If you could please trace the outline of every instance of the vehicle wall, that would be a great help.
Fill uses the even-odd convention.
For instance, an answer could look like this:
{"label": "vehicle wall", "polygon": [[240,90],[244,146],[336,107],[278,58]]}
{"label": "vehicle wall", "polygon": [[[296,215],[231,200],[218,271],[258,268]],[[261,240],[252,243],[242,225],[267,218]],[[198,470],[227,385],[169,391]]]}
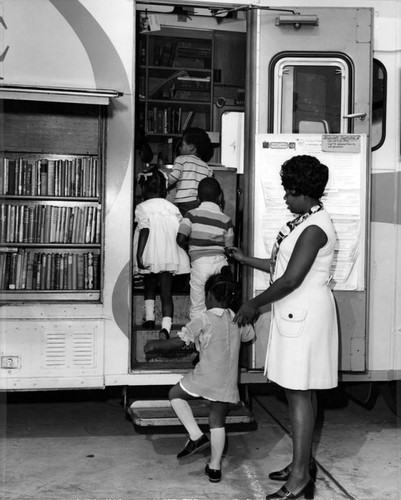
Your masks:
{"label": "vehicle wall", "polygon": [[[129,371],[131,316],[130,311],[132,186],[133,143],[135,116],[134,100],[135,90],[134,60],[135,56],[135,2],[131,0],[23,0],[1,0],[0,7],[2,21],[0,43],[0,76],[4,84],[16,83],[31,86],[37,85],[121,90],[125,95],[109,105],[107,154],[106,227],[103,299],[99,304],[36,303],[3,304],[0,310],[1,357],[18,356],[19,362],[15,368],[1,367],[0,390],[28,390],[101,387],[112,385],[158,385],[175,383],[181,376],[176,372]],[[353,380],[376,380],[399,379],[401,374],[401,204],[401,94],[401,5],[399,1],[339,0],[335,7],[369,7],[374,10],[373,55],[385,65],[387,74],[386,134],[384,143],[371,155],[370,231],[368,323],[365,371],[342,375]],[[49,330],[68,332],[76,328],[95,332],[95,343],[91,346],[92,364],[83,368],[69,363],[57,368],[44,365],[44,340]],[[277,0],[277,8],[330,7],[332,3],[325,1],[295,1],[291,3]],[[216,2],[209,0],[206,5],[226,6],[255,5],[251,0],[235,4],[226,0]],[[241,381],[261,381],[260,374],[250,372],[242,375]],[[271,7],[267,0],[259,0],[257,7]],[[174,5],[187,5],[186,1],[176,0]]]}
{"label": "vehicle wall", "polygon": [[[1,0],[0,5],[1,24],[0,69],[3,84],[17,84],[32,88],[39,86],[79,89],[114,89],[124,94],[118,99],[113,99],[108,108],[104,257],[104,287],[101,301],[97,303],[46,303],[33,300],[25,303],[8,302],[0,307],[1,356],[2,362],[0,388],[11,390],[104,387],[106,372],[111,376],[127,372],[129,321],[130,317],[128,292],[131,240],[131,181],[134,125],[133,92],[134,32],[134,2],[130,0],[80,0]],[[53,334],[65,338],[63,349],[64,362],[55,363],[46,355],[48,338]],[[75,347],[73,343],[74,331],[86,335],[92,339],[85,352],[87,362],[83,365],[75,362],[73,354]],[[113,377],[109,383],[119,383]],[[11,367],[7,362],[11,355]]]}

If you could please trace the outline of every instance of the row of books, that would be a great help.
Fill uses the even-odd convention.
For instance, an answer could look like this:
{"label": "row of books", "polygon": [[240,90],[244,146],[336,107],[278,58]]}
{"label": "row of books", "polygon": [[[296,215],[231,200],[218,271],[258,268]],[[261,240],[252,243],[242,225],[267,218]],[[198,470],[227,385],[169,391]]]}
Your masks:
{"label": "row of books", "polygon": [[94,157],[79,157],[72,159],[37,159],[21,158],[15,159],[4,157],[0,159],[0,195],[43,196],[70,197],[99,197],[100,190],[99,185],[98,159]]}
{"label": "row of books", "polygon": [[205,69],[211,67],[212,55],[212,48],[211,41],[207,40],[182,40],[174,43],[169,39],[165,37],[161,38],[155,44],[151,60],[149,61],[151,65],[162,66],[197,68]]}
{"label": "row of books", "polygon": [[96,244],[100,243],[101,233],[101,207],[92,205],[84,206],[57,206],[40,204],[34,205],[0,203],[0,243],[63,243]]}
{"label": "row of books", "polygon": [[0,253],[0,290],[100,290],[99,254],[93,252],[79,253],[55,253],[28,251],[21,249],[14,252]]}
{"label": "row of books", "polygon": [[183,111],[181,107],[163,106],[161,107],[156,106],[148,109],[147,122],[147,133],[181,134],[183,130],[190,126],[194,115],[194,111]]}

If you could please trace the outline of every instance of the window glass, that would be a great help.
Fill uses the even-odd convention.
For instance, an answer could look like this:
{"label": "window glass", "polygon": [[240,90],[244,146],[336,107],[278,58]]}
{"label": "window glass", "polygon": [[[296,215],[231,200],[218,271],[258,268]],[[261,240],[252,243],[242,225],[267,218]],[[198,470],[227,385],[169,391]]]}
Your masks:
{"label": "window glass", "polygon": [[387,77],[384,65],[379,60],[373,59],[373,91],[372,114],[371,144],[372,150],[376,150],[383,144],[385,136],[385,127],[386,119],[385,121],[386,101],[386,91]]}
{"label": "window glass", "polygon": [[234,167],[237,169],[237,173],[243,173],[244,136],[244,111],[227,111],[222,114],[221,121],[221,163],[228,167]]}
{"label": "window glass", "polygon": [[347,64],[343,60],[336,58],[332,59],[296,58],[283,58],[276,63],[275,70],[275,95],[274,106],[276,107],[274,121],[274,131],[282,133],[348,133],[348,122],[342,117],[348,113],[348,102],[349,72]]}

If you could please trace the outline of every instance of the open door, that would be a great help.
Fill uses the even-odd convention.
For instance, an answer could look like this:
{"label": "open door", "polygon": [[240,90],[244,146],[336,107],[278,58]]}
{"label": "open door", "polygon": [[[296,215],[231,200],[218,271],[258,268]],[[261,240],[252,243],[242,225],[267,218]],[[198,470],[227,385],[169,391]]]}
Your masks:
{"label": "open door", "polygon": [[[245,220],[254,221],[244,229],[249,233],[243,236],[249,247],[245,250],[251,253],[255,252],[256,222],[255,218],[256,202],[255,191],[258,181],[257,163],[259,158],[257,137],[261,134],[363,134],[365,146],[362,154],[366,156],[362,163],[366,171],[360,176],[364,207],[361,220],[363,243],[360,249],[364,254],[363,279],[355,289],[338,289],[335,294],[339,312],[341,337],[340,346],[340,371],[365,371],[367,278],[368,235],[367,230],[370,157],[369,135],[372,55],[371,57],[372,9],[334,8],[302,8],[295,10],[251,9],[249,17],[249,30],[247,98],[247,113],[245,127],[249,141],[246,146],[245,164],[250,166],[249,174],[246,178]],[[264,362],[266,335],[260,335],[252,357],[252,368],[260,368]],[[251,271],[245,270],[249,296],[255,293],[254,277]],[[288,157],[294,155],[289,150]]]}

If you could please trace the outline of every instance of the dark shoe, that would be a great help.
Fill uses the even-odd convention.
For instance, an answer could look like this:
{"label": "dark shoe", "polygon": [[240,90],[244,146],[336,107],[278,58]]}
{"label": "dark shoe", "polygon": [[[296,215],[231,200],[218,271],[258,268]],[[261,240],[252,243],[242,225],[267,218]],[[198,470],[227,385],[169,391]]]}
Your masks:
{"label": "dark shoe", "polygon": [[146,329],[154,329],[155,325],[155,321],[153,320],[147,320],[143,322],[142,327]]}
{"label": "dark shoe", "polygon": [[[275,471],[269,474],[269,478],[273,480],[280,481],[287,481],[289,477],[291,470],[288,465],[284,469],[277,471]],[[316,481],[317,473],[317,466],[315,460],[313,460],[309,465],[309,472],[310,476],[313,481]]]}
{"label": "dark shoe", "polygon": [[301,495],[304,495],[304,498],[308,500],[314,500],[314,495],[315,483],[311,478],[306,485],[296,494],[293,493],[286,488],[286,486],[282,486],[282,488],[275,493],[266,496],[266,500],[281,499],[296,499],[301,497]]}
{"label": "dark shoe", "polygon": [[209,441],[208,437],[204,434],[198,439],[199,440],[193,441],[189,438],[185,446],[177,455],[177,459],[188,456],[209,446]]}
{"label": "dark shoe", "polygon": [[168,331],[164,328],[160,330],[159,334],[159,338],[160,340],[169,339],[170,337],[170,335]]}
{"label": "dark shoe", "polygon": [[209,481],[213,483],[216,483],[221,481],[222,473],[221,475],[221,470],[213,469],[210,468],[208,463],[206,465],[204,473],[209,476]]}

